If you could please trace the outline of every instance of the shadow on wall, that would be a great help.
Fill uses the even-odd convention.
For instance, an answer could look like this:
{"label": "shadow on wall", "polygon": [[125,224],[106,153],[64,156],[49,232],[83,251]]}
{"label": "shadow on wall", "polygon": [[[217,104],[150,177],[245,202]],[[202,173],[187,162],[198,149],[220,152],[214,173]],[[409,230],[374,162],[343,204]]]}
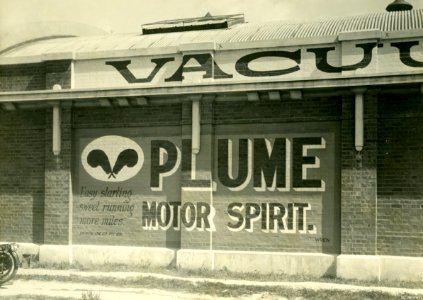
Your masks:
{"label": "shadow on wall", "polygon": [[378,176],[377,180],[378,198],[378,233],[377,250],[379,255],[423,256],[423,224],[420,219],[423,214],[423,186],[422,182],[423,174],[423,126],[423,104],[420,96],[380,97],[378,108],[379,117],[378,124]]}
{"label": "shadow on wall", "polygon": [[44,162],[46,148],[45,147],[45,110],[36,111],[23,111],[1,112],[2,117],[0,121],[0,208],[0,240],[7,241],[43,243],[44,227],[44,175],[45,167]]}

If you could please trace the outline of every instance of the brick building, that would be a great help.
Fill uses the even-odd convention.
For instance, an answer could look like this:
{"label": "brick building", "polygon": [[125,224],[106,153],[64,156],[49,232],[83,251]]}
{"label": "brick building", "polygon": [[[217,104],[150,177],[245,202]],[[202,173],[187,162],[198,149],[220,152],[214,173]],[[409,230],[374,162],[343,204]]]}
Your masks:
{"label": "brick building", "polygon": [[3,43],[0,53],[0,240],[20,242],[24,251],[38,254],[42,262],[99,263],[124,263],[228,270],[339,276],[359,278],[423,280],[423,189],[421,179],[423,172],[423,10],[413,9],[301,24],[279,23],[246,24],[242,15],[197,18],[145,24],[140,33],[121,35],[102,34],[83,28],[55,27],[33,32]]}

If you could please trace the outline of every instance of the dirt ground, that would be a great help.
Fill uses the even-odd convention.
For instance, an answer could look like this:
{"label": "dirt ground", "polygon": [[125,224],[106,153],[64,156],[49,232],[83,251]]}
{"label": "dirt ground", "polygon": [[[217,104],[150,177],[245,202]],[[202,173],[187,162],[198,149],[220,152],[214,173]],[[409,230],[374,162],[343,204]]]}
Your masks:
{"label": "dirt ground", "polygon": [[101,300],[109,300],[124,299],[133,300],[137,299],[150,300],[168,300],[172,299],[189,300],[197,300],[223,299],[227,300],[240,299],[256,300],[261,299],[265,300],[276,299],[284,299],[265,294],[267,293],[256,294],[248,296],[244,295],[238,298],[228,297],[220,297],[205,295],[178,292],[155,289],[133,288],[125,288],[96,284],[76,283],[72,282],[52,281],[26,280],[15,280],[8,284],[0,287],[0,298],[5,298],[9,297],[12,298],[19,296],[21,300],[25,296],[42,296],[51,298],[58,297],[65,297],[77,299],[81,299],[82,294],[90,290],[95,294],[99,294]]}
{"label": "dirt ground", "polygon": [[[330,300],[334,299],[375,300],[397,299],[408,300],[423,299],[423,289],[421,285],[406,288],[402,287],[362,285],[328,282],[306,281],[266,281],[226,278],[189,277],[156,273],[128,272],[109,272],[66,270],[34,269],[20,269],[17,277],[10,282],[0,287],[0,299],[11,300],[44,300],[83,299],[82,295],[91,292],[95,295],[99,295],[99,300],[120,299],[164,300],[169,299],[193,299],[204,300],[209,299],[228,300],[239,299],[254,300],[293,299],[297,300],[312,299],[323,299]],[[88,300],[95,300],[95,298],[88,298]]]}

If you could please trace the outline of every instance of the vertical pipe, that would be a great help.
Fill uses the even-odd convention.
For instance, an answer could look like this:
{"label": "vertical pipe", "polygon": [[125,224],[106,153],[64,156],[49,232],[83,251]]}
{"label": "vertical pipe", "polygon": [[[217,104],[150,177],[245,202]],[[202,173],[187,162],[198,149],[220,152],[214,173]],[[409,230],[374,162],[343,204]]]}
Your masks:
{"label": "vertical pipe", "polygon": [[69,192],[68,196],[69,202],[69,211],[68,228],[69,226],[68,234],[69,260],[69,264],[72,265],[73,263],[73,196],[72,177],[70,171],[69,174]]}
{"label": "vertical pipe", "polygon": [[71,62],[70,67],[70,88],[73,89],[74,89],[75,81],[75,73],[74,71],[75,67],[75,63],[74,58]]}
{"label": "vertical pipe", "polygon": [[200,150],[200,101],[198,100],[193,100],[192,103],[192,153],[194,154],[198,154]]}
{"label": "vertical pipe", "polygon": [[[211,258],[211,270],[214,271],[215,269],[215,255],[213,251],[213,230],[210,230],[209,235],[209,239],[210,247],[209,247]],[[211,210],[214,210],[213,203],[213,180],[211,176],[210,177],[210,204]]]}
{"label": "vertical pipe", "polygon": [[52,138],[52,148],[54,155],[58,156],[60,154],[61,150],[61,124],[60,107],[59,103],[55,103],[54,105],[53,103],[53,111]]}
{"label": "vertical pipe", "polygon": [[356,90],[355,93],[355,149],[358,151],[362,151],[364,144],[364,131],[363,110],[363,96],[364,90]]}

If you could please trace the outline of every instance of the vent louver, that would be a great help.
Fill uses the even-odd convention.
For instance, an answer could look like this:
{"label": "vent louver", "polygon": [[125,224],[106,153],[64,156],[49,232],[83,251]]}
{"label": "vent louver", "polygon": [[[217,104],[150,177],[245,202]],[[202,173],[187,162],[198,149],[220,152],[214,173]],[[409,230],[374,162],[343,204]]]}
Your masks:
{"label": "vent louver", "polygon": [[244,23],[244,14],[227,15],[217,16],[213,16],[208,12],[204,17],[181,19],[169,20],[152,23],[144,24],[142,26],[142,33],[145,35],[149,34],[162,33],[179,32],[199,30],[222,29],[229,28],[235,24]]}

